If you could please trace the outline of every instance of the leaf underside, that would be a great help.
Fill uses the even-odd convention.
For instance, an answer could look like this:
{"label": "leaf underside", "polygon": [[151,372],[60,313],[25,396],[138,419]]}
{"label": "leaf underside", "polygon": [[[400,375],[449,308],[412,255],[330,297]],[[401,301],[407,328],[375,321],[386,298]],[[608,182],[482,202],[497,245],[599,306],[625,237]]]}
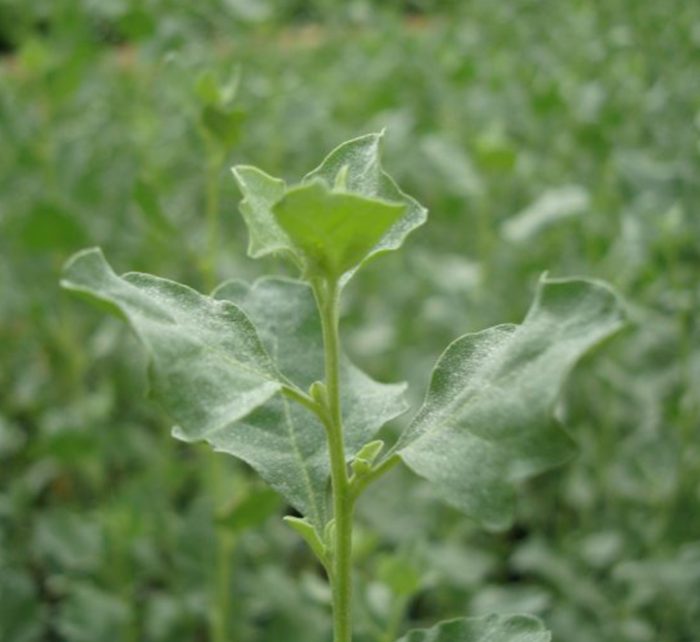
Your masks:
{"label": "leaf underside", "polygon": [[425,402],[397,446],[398,454],[412,470],[431,481],[442,498],[489,528],[502,529],[511,524],[514,501],[514,482],[562,463],[573,455],[574,446],[570,437],[557,426],[553,418],[554,407],[566,377],[577,361],[592,347],[619,329],[624,323],[621,302],[609,287],[599,282],[579,279],[555,280],[541,279],[535,300],[522,324],[498,326],[459,338],[448,347],[436,364]]}
{"label": "leaf underside", "polygon": [[443,622],[429,629],[413,630],[396,642],[551,642],[551,635],[544,627],[541,621],[534,617],[522,615],[488,615],[483,617],[463,618]]}

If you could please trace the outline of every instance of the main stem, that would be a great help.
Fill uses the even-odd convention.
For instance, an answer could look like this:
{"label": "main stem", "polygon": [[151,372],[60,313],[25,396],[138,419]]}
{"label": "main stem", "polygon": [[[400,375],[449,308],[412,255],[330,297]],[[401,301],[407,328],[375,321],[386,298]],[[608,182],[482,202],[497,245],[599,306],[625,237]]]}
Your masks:
{"label": "main stem", "polygon": [[340,346],[338,330],[339,302],[338,283],[328,281],[323,284],[318,283],[314,287],[322,324],[325,359],[325,381],[328,415],[325,422],[327,432],[331,472],[333,507],[335,526],[330,575],[333,603],[334,642],[352,642],[352,577],[351,572],[352,530],[354,499],[350,490],[345,454],[340,397]]}

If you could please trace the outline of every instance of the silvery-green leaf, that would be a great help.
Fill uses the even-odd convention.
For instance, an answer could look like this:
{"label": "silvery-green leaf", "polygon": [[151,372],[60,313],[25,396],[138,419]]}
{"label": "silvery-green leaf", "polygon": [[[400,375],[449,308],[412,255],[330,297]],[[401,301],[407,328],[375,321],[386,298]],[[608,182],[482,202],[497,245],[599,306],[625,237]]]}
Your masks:
{"label": "silvery-green leaf", "polygon": [[[380,161],[380,144],[382,133],[363,136],[343,143],[330,153],[319,167],[308,174],[300,185],[288,189],[283,181],[272,177],[253,167],[237,166],[232,170],[244,197],[240,207],[250,233],[249,254],[255,258],[272,253],[283,253],[303,270],[317,267],[321,262],[330,278],[341,276],[341,284],[346,283],[358,267],[377,254],[398,248],[412,230],[424,223],[427,217],[427,210],[400,190],[394,181],[383,170]],[[328,187],[322,194],[320,184]]]}
{"label": "silvery-green leaf", "polygon": [[607,285],[596,281],[573,279],[552,280],[542,279],[532,306],[521,325],[503,325],[459,338],[446,349],[435,367],[425,402],[397,446],[398,453],[412,470],[431,481],[445,500],[491,528],[504,528],[511,522],[514,494],[512,482],[559,464],[569,458],[574,450],[571,438],[556,426],[552,417],[554,406],[567,375],[578,360],[593,346],[623,326],[622,303]]}
{"label": "silvery-green leaf", "polygon": [[396,642],[551,642],[551,635],[539,619],[524,615],[489,615],[481,617],[463,618],[443,622],[431,628],[412,631]]}
{"label": "silvery-green leaf", "polygon": [[[242,309],[253,322],[265,347],[281,373],[301,389],[308,389],[312,383],[323,379],[323,345],[321,325],[311,288],[303,282],[290,279],[271,277],[260,279],[251,286],[239,281],[228,281],[214,292],[215,297],[230,300]],[[406,410],[407,406],[403,394],[406,387],[405,383],[385,384],[374,381],[343,356],[341,362],[341,400],[348,458],[354,456],[358,450],[374,436],[380,427]]]}
{"label": "silvery-green leaf", "polygon": [[[272,486],[279,491],[318,528],[326,517],[325,501],[329,475],[324,428],[313,414],[284,399],[275,398],[246,418],[244,431],[236,425],[217,435],[215,446],[250,462]],[[242,309],[254,323],[265,347],[281,373],[302,390],[309,388],[312,383],[323,378],[323,346],[320,322],[311,288],[302,282],[280,278],[264,278],[251,286],[238,281],[226,282],[215,291],[214,297],[230,300]],[[353,365],[346,357],[341,362],[342,406],[348,461],[370,439],[383,424],[405,411],[404,384],[382,384],[373,380]],[[263,456],[269,459],[268,465],[263,462]]]}
{"label": "silvery-green leaf", "polygon": [[[332,186],[340,184],[343,190],[369,198],[404,204],[406,209],[404,213],[370,250],[363,262],[382,252],[397,249],[402,245],[409,233],[427,221],[427,210],[414,199],[403,192],[389,175],[382,169],[380,149],[383,132],[364,135],[341,144],[328,155],[321,164],[304,178],[305,183],[319,178]],[[343,282],[347,281],[351,276],[352,271],[343,277]]]}
{"label": "silvery-green leaf", "polygon": [[233,455],[246,462],[258,472],[262,478],[299,511],[320,531],[327,520],[327,496],[329,473],[325,434],[322,426],[310,412],[295,402],[278,395],[237,423],[223,427],[207,436],[207,440],[218,451]]}
{"label": "silvery-green leaf", "polygon": [[214,300],[178,283],[146,274],[130,273],[120,276],[114,273],[99,249],[90,249],[78,253],[66,264],[61,285],[107,307],[128,322],[147,350],[151,361],[150,372],[154,396],[179,425],[181,437],[191,440],[201,439],[241,419],[272,397],[282,386],[281,379],[260,341],[254,327],[244,313],[231,302]]}
{"label": "silvery-green leaf", "polygon": [[253,259],[277,252],[283,253],[296,262],[297,258],[289,238],[278,224],[272,211],[274,204],[281,199],[287,189],[284,181],[270,176],[257,168],[248,166],[237,166],[232,169],[235,178],[244,197],[239,206],[249,233],[248,253]]}
{"label": "silvery-green leaf", "polygon": [[331,190],[323,180],[314,180],[288,190],[272,209],[278,223],[290,239],[303,261],[304,277],[311,278],[319,276],[335,281],[344,274],[357,268],[368,256],[372,249],[405,212],[407,205],[365,197],[347,191]]}

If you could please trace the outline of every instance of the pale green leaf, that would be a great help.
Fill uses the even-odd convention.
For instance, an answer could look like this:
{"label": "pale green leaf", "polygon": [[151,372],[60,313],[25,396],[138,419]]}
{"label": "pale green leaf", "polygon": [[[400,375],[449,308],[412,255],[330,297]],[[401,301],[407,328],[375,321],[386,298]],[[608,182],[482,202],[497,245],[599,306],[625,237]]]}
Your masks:
{"label": "pale green leaf", "polygon": [[309,521],[292,516],[286,516],[282,519],[303,538],[322,564],[327,564],[327,551],[325,546],[320,537],[318,532]]}
{"label": "pale green leaf", "polygon": [[412,470],[431,481],[445,500],[490,528],[504,528],[511,522],[514,497],[513,482],[561,463],[569,458],[574,450],[570,437],[557,427],[552,417],[555,404],[567,375],[578,360],[593,346],[623,326],[622,304],[613,291],[603,283],[586,280],[556,280],[542,279],[534,302],[522,325],[503,325],[459,338],[446,349],[436,365],[425,402],[397,446],[398,453]]}
{"label": "pale green leaf", "polygon": [[290,189],[272,208],[279,224],[286,233],[303,258],[305,277],[322,276],[334,281],[344,274],[358,267],[384,235],[402,216],[406,209],[405,204],[366,198],[350,192],[330,190],[327,184],[319,179]]}
{"label": "pale green leaf", "polygon": [[[226,282],[215,291],[214,297],[228,299],[240,307],[253,322],[265,347],[281,373],[301,389],[307,389],[316,381],[323,379],[323,341],[320,321],[311,287],[302,282],[290,279],[271,277],[260,279],[251,286],[237,281]],[[374,381],[343,356],[341,360],[341,401],[348,459],[352,458],[374,435],[380,427],[406,410],[407,406],[403,394],[406,388],[406,383],[385,384]]]}
{"label": "pale green leaf", "polygon": [[327,490],[329,475],[325,437],[322,426],[309,411],[294,402],[280,396],[276,396],[234,425],[228,425],[207,436],[207,441],[218,451],[233,455],[249,464],[278,492],[319,530],[327,520]]}
{"label": "pale green leaf", "polygon": [[181,284],[146,274],[130,273],[120,276],[116,275],[99,249],[88,249],[77,254],[66,264],[61,283],[64,288],[74,291],[108,307],[111,311],[126,319],[147,350],[151,361],[150,371],[154,396],[179,425],[181,435],[189,440],[201,439],[242,418],[269,399],[281,388],[280,378],[248,318],[231,302],[210,299]]}
{"label": "pale green leaf", "polygon": [[524,615],[488,615],[483,617],[463,618],[443,622],[429,629],[413,630],[396,642],[551,642],[551,636],[539,619]]}
{"label": "pale green leaf", "polygon": [[[244,419],[243,431],[237,425],[221,431],[210,440],[220,450],[236,455],[249,463],[319,530],[327,519],[327,494],[329,471],[324,428],[313,414],[284,398],[275,398]],[[321,326],[311,288],[302,282],[280,278],[265,278],[250,286],[238,281],[227,282],[215,291],[214,296],[231,301],[241,308],[254,323],[265,347],[281,373],[302,390],[323,378],[323,348]],[[371,379],[344,358],[341,365],[342,405],[348,461],[369,440],[383,424],[405,411],[404,384],[381,384]]]}
{"label": "pale green leaf", "polygon": [[383,170],[380,161],[381,133],[366,135],[343,143],[330,153],[320,166],[306,176],[301,185],[288,189],[283,181],[276,179],[253,167],[239,166],[232,170],[244,197],[240,207],[250,233],[249,254],[256,258],[272,253],[282,253],[303,270],[321,266],[334,276],[341,276],[341,285],[346,283],[358,267],[377,254],[398,248],[412,230],[424,223],[427,217],[427,210],[400,190],[394,181]]}
{"label": "pale green leaf", "polygon": [[281,199],[287,189],[284,181],[270,176],[255,167],[245,166],[237,166],[232,169],[233,174],[244,197],[239,206],[241,212],[249,232],[248,254],[253,258],[258,258],[272,253],[282,253],[296,262],[298,261],[289,238],[278,224],[272,211],[274,204]]}
{"label": "pale green leaf", "polygon": [[[383,169],[381,163],[381,142],[384,132],[365,135],[341,144],[328,155],[319,167],[315,169],[304,178],[305,183],[320,178],[330,185],[335,185],[339,175],[343,178],[344,190],[361,196],[405,205],[405,212],[372,248],[366,257],[365,261],[381,252],[398,249],[410,233],[425,222],[427,218],[427,210],[414,199],[404,193]],[[344,281],[349,280],[351,272],[344,277]]]}

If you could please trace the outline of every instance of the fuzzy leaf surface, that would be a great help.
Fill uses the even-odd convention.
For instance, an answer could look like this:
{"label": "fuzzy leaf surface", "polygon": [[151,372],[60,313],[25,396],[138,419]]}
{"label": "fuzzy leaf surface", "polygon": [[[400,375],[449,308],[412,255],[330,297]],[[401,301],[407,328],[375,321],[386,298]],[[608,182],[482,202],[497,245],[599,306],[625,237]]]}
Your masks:
{"label": "fuzzy leaf surface", "polygon": [[191,440],[203,439],[243,418],[271,398],[282,387],[282,381],[250,321],[242,311],[230,302],[211,299],[179,283],[141,273],[128,273],[120,277],[114,272],[99,249],[90,249],[77,253],[65,266],[61,283],[64,288],[80,294],[125,319],[149,352],[152,394],[179,425],[182,437]]}
{"label": "fuzzy leaf surface", "polygon": [[[399,248],[410,232],[425,222],[428,210],[403,192],[382,168],[380,160],[380,142],[383,134],[374,133],[345,142],[332,151],[321,165],[305,176],[300,185],[288,188],[284,182],[250,166],[233,167],[233,174],[243,194],[240,209],[249,230],[249,255],[254,258],[279,252],[290,259],[302,270],[322,266],[332,275],[339,273],[342,286],[363,263],[380,253]],[[324,193],[319,184],[327,186]]]}
{"label": "fuzzy leaf surface", "polygon": [[429,629],[413,630],[396,642],[550,642],[552,636],[544,627],[541,621],[534,617],[522,615],[488,615],[483,617],[463,618],[443,622]]}
{"label": "fuzzy leaf surface", "polygon": [[287,188],[284,181],[273,177],[254,167],[246,166],[237,166],[232,169],[234,176],[243,195],[239,208],[246,224],[249,234],[248,254],[253,258],[258,258],[272,253],[279,252],[297,261],[296,255],[293,249],[291,241],[279,225],[273,213],[272,208],[283,196]]}
{"label": "fuzzy leaf surface", "polygon": [[[263,477],[318,528],[327,520],[326,501],[329,473],[325,434],[322,425],[313,414],[282,397],[275,397],[259,410],[246,417],[244,431],[234,427],[215,436],[212,442],[219,449],[243,458],[260,471],[264,467]],[[281,373],[303,391],[323,377],[323,347],[321,327],[311,288],[302,282],[280,278],[264,278],[251,285],[236,281],[226,282],[215,291],[214,296],[231,301],[241,308],[255,324],[265,347]],[[348,358],[342,358],[341,369],[343,418],[346,437],[346,454],[349,461],[365,443],[370,440],[382,425],[405,411],[406,405],[403,395],[405,384],[384,384],[374,381],[351,363]]]}
{"label": "fuzzy leaf surface", "polygon": [[273,210],[279,224],[291,240],[303,258],[305,275],[309,277],[320,276],[335,280],[345,273],[358,267],[384,235],[400,218],[406,210],[406,205],[369,198],[348,192],[333,190],[322,180],[314,180],[288,190],[281,200],[276,203]]}
{"label": "fuzzy leaf surface", "polygon": [[572,439],[557,426],[552,416],[555,404],[565,379],[577,361],[592,347],[619,329],[624,324],[622,305],[615,293],[606,285],[596,281],[573,279],[552,280],[541,279],[534,302],[521,325],[501,325],[459,338],[448,347],[436,364],[425,402],[397,446],[398,454],[410,468],[433,483],[442,498],[489,528],[506,528],[511,523],[514,501],[513,482],[562,463],[574,453]]}
{"label": "fuzzy leaf surface", "polygon": [[[348,141],[340,145],[325,158],[322,164],[304,177],[305,182],[321,178],[329,185],[335,185],[339,176],[344,177],[343,190],[369,198],[395,203],[404,203],[405,211],[369,251],[362,263],[383,252],[398,249],[412,231],[424,223],[427,218],[427,210],[414,199],[403,192],[381,166],[381,141],[384,133],[371,133]],[[354,272],[350,272],[343,277],[343,282],[347,282]]]}

